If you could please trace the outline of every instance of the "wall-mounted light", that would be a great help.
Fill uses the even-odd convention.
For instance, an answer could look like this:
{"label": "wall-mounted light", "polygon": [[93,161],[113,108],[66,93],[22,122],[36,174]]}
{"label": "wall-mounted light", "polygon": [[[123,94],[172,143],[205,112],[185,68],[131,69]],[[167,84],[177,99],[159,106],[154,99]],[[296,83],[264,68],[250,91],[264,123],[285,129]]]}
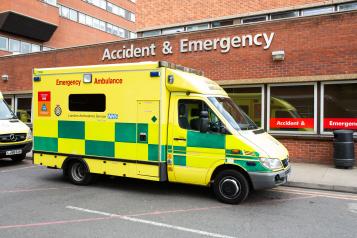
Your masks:
{"label": "wall-mounted light", "polygon": [[279,50],[281,51],[273,51],[272,54],[273,61],[283,61],[285,58],[285,51],[283,50]]}
{"label": "wall-mounted light", "polygon": [[8,81],[9,77],[8,75],[2,75],[1,77],[3,81]]}

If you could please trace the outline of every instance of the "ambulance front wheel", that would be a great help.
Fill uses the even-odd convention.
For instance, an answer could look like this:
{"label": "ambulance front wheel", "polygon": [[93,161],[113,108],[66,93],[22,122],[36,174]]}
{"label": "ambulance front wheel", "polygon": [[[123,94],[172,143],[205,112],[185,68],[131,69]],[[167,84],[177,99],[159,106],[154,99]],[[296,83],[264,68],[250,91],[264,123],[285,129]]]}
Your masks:
{"label": "ambulance front wheel", "polygon": [[81,161],[76,160],[72,162],[71,162],[67,168],[67,171],[65,171],[66,176],[67,176],[72,183],[78,185],[86,185],[90,184],[93,180],[93,176],[89,171],[86,165]]}
{"label": "ambulance front wheel", "polygon": [[244,201],[247,197],[249,193],[249,184],[245,176],[239,172],[235,170],[223,170],[218,174],[214,180],[213,186],[213,190],[216,197],[219,201],[230,204],[238,204]]}

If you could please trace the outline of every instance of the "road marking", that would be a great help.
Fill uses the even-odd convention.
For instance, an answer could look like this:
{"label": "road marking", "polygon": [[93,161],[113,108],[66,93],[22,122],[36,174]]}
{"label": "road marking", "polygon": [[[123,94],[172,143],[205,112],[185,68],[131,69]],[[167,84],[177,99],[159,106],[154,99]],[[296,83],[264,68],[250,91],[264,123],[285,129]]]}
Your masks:
{"label": "road marking", "polygon": [[77,223],[93,221],[107,220],[111,218],[105,217],[98,217],[96,218],[79,219],[67,220],[54,221],[48,222],[34,223],[26,224],[10,225],[6,225],[0,226],[0,230],[4,229],[19,228],[39,227],[44,226],[52,225],[56,225],[72,223]]}
{"label": "road marking", "polygon": [[357,195],[351,194],[345,194],[334,192],[328,192],[310,191],[298,189],[294,189],[286,188],[279,187],[279,188],[272,189],[272,191],[276,191],[278,192],[294,194],[303,195],[312,195],[318,197],[332,198],[335,199],[346,200],[357,201]]}
{"label": "road marking", "polygon": [[139,223],[142,223],[154,226],[162,227],[176,230],[188,232],[206,236],[210,237],[227,238],[233,238],[232,236],[228,236],[220,234],[208,232],[200,230],[194,229],[178,226],[162,223],[153,221],[136,218],[128,216],[121,215],[104,212],[93,210],[77,207],[71,206],[67,206],[66,208],[83,212],[98,214],[109,217],[113,218],[117,218],[123,220]]}
{"label": "road marking", "polygon": [[56,190],[65,189],[74,188],[72,187],[54,187],[50,188],[40,188],[24,189],[7,190],[0,190],[0,193],[11,193],[28,192],[45,191],[52,190]]}
{"label": "road marking", "polygon": [[357,203],[350,203],[348,204],[349,210],[349,211],[353,213],[357,213]]}
{"label": "road marking", "polygon": [[5,173],[15,171],[27,169],[36,167],[40,167],[37,165],[32,165],[34,166],[29,166],[25,167],[17,168],[5,170],[1,170],[0,173]]}

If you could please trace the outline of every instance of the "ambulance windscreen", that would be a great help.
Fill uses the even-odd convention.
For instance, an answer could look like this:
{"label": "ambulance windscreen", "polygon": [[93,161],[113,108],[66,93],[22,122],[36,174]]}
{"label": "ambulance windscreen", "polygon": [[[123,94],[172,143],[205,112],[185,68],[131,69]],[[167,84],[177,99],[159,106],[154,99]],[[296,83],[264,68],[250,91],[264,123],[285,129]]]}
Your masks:
{"label": "ambulance windscreen", "polygon": [[17,118],[15,114],[11,111],[9,107],[4,100],[0,100],[0,120],[15,119]]}
{"label": "ambulance windscreen", "polygon": [[245,112],[229,98],[221,97],[209,97],[209,99],[219,111],[231,125],[234,129],[239,130],[253,130],[258,129],[257,125],[253,122]]}

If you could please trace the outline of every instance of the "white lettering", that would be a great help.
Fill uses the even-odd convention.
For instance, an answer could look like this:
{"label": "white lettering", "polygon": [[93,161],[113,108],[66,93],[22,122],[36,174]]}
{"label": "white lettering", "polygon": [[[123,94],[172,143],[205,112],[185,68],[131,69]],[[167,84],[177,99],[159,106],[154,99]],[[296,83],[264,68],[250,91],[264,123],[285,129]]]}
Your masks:
{"label": "white lettering", "polygon": [[221,52],[224,53],[226,53],[230,51],[231,41],[230,43],[230,38],[226,37],[228,38],[222,38],[220,41]]}
{"label": "white lettering", "polygon": [[107,47],[104,51],[103,55],[102,60],[103,61],[107,59],[107,60],[111,60],[110,53],[109,49]]}
{"label": "white lettering", "polygon": [[233,37],[231,41],[232,47],[237,48],[239,48],[241,45],[241,38],[238,36],[234,36],[236,37]]}
{"label": "white lettering", "polygon": [[203,49],[203,45],[202,41],[189,41],[189,48],[188,50],[192,52],[193,51],[202,51]]}
{"label": "white lettering", "polygon": [[253,40],[252,35],[243,35],[242,38],[242,47],[245,47],[247,44],[247,39],[248,41],[248,46],[252,46],[253,44]]}
{"label": "white lettering", "polygon": [[263,35],[266,45],[264,48],[265,50],[270,48],[272,42],[275,34],[274,32],[271,33],[269,39],[266,33],[263,33]]}
{"label": "white lettering", "polygon": [[258,46],[261,46],[263,43],[257,39],[262,37],[262,34],[256,34],[254,37],[254,44]]}
{"label": "white lettering", "polygon": [[182,39],[180,42],[180,52],[183,53],[184,53],[188,51],[187,48],[188,44],[187,46],[188,39]]}

